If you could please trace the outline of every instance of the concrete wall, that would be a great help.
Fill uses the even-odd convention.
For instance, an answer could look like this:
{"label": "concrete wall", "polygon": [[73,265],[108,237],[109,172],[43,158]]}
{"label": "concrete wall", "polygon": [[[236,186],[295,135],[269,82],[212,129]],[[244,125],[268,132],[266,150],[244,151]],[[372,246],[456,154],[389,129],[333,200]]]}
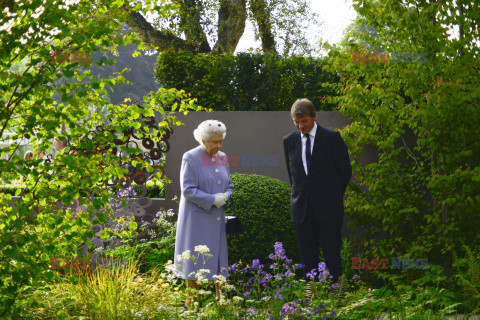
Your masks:
{"label": "concrete wall", "polygon": [[[178,119],[186,125],[173,128],[174,132],[169,140],[172,149],[167,153],[166,166],[166,174],[173,182],[167,186],[164,201],[161,205],[165,209],[173,208],[175,210],[179,209],[177,203],[171,200],[176,196],[180,198],[180,189],[179,180],[181,160],[184,152],[197,146],[197,142],[193,136],[193,131],[203,120],[212,119],[222,121],[227,126],[227,133],[222,149],[230,159],[230,173],[253,173],[276,178],[288,184],[288,177],[285,164],[282,141],[283,137],[296,129],[295,128],[289,112],[268,111],[262,112],[244,112],[238,111],[225,112],[219,111],[210,113],[204,112],[192,112],[187,115],[179,114]],[[317,124],[333,129],[341,129],[349,123],[348,119],[338,112],[317,112]],[[362,156],[364,162],[375,161],[375,153],[369,151]],[[151,210],[157,210],[157,207],[152,207]]]}

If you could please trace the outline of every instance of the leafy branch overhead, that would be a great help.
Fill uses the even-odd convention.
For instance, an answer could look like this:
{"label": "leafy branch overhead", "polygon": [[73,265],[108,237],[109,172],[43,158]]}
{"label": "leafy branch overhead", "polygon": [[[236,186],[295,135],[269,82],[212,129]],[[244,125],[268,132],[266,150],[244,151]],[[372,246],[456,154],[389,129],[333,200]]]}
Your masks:
{"label": "leafy branch overhead", "polygon": [[135,5],[131,3],[123,6],[129,17],[127,23],[142,39],[149,46],[161,52],[171,48],[181,49],[194,53],[233,53],[236,49],[240,39],[244,33],[247,21],[251,21],[254,26],[256,39],[261,41],[263,52],[278,52],[285,56],[296,54],[310,54],[313,49],[307,39],[307,34],[312,37],[312,30],[319,26],[318,17],[311,11],[308,3],[304,0],[281,1],[265,0],[175,0],[173,1],[162,1],[159,5],[151,1]]}

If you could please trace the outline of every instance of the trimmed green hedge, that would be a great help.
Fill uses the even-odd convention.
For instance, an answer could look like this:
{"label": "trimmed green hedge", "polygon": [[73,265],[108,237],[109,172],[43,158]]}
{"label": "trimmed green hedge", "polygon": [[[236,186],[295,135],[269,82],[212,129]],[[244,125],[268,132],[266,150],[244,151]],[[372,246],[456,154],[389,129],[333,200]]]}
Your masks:
{"label": "trimmed green hedge", "polygon": [[335,93],[322,87],[322,83],[337,83],[339,78],[323,69],[323,60],[309,57],[292,57],[284,58],[276,54],[267,53],[263,54],[241,53],[236,55],[228,54],[194,54],[182,51],[169,50],[160,54],[157,61],[155,71],[155,77],[157,81],[167,88],[183,89],[197,99],[199,104],[217,111],[289,111],[293,102],[299,98],[305,97],[311,100],[318,110],[330,111],[336,106],[326,102],[325,97]]}
{"label": "trimmed green hedge", "polygon": [[[234,186],[233,195],[235,210],[241,221],[244,233],[228,236],[229,263],[233,264],[241,260],[244,263],[251,263],[253,259],[259,259],[263,262],[269,262],[268,254],[272,254],[275,242],[279,241],[283,243],[287,256],[295,262],[299,262],[299,255],[292,223],[290,219],[290,211],[289,207],[290,197],[290,186],[274,178],[253,174],[245,174],[233,173],[230,177]],[[226,215],[234,215],[231,207],[226,210]]]}

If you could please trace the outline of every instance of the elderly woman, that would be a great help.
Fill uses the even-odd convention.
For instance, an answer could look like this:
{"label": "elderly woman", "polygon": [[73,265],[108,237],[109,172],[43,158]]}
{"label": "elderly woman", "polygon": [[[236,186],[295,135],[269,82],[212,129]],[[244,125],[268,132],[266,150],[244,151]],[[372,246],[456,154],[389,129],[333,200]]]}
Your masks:
{"label": "elderly woman", "polygon": [[[191,289],[198,289],[198,271],[203,268],[209,272],[202,275],[209,280],[214,280],[216,275],[226,276],[228,264],[226,235],[225,218],[224,214],[225,206],[232,194],[233,186],[230,181],[228,161],[226,155],[220,150],[227,131],[224,123],[214,120],[205,120],[194,131],[194,137],[199,142],[199,146],[186,152],[183,156],[180,175],[181,193],[177,226],[175,248],[175,258],[174,263],[177,269],[177,277],[186,279],[187,289],[187,295],[191,296]],[[215,285],[217,298],[220,298],[220,286],[217,281]],[[186,302],[186,307],[191,307],[192,300],[188,298]],[[205,245],[208,249],[210,257],[201,254],[206,250]]]}

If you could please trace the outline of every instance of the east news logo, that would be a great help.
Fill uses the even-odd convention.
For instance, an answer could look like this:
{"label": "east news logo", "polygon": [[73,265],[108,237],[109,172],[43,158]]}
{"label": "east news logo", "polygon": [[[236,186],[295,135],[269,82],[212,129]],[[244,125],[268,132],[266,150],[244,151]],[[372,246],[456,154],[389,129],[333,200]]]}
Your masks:
{"label": "east news logo", "polygon": [[[364,270],[391,269],[428,269],[428,259],[404,259],[400,257],[393,258],[389,259],[362,259],[359,257],[351,257],[352,264],[351,269]],[[391,264],[388,263],[391,261]]]}

